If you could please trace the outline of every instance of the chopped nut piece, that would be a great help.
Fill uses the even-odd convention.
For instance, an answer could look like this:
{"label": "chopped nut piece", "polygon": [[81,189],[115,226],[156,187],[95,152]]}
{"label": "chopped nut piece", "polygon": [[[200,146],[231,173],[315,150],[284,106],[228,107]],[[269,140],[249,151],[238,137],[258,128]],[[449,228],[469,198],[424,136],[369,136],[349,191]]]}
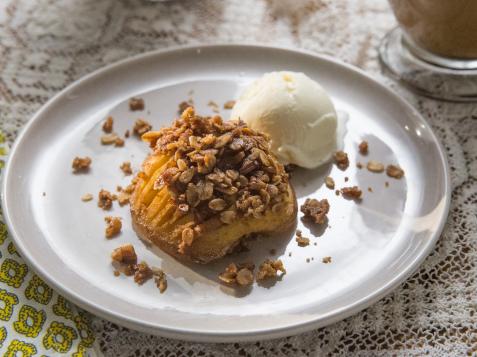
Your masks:
{"label": "chopped nut piece", "polygon": [[142,285],[143,284],[148,280],[152,278],[153,274],[153,272],[146,262],[141,262],[135,266],[135,269],[134,280],[138,285]]}
{"label": "chopped nut piece", "polygon": [[117,198],[117,197],[109,192],[109,191],[103,189],[99,192],[98,197],[98,207],[102,208],[103,210],[107,210],[111,208],[112,206],[112,201]]}
{"label": "chopped nut piece", "polygon": [[81,197],[81,199],[84,203],[85,202],[91,201],[93,199],[93,195],[89,193],[86,194]]}
{"label": "chopped nut piece", "polygon": [[133,133],[140,137],[141,136],[152,129],[152,126],[146,121],[142,119],[137,119],[135,122],[133,129]]}
{"label": "chopped nut piece", "polygon": [[366,155],[368,152],[368,142],[363,140],[359,145],[359,151],[362,155]]}
{"label": "chopped nut piece", "polygon": [[356,166],[358,169],[362,169],[363,167],[362,163],[358,162],[357,162]]}
{"label": "chopped nut piece", "polygon": [[122,170],[125,175],[131,175],[132,173],[131,163],[129,161],[125,161],[120,165],[120,169]]}
{"label": "chopped nut piece", "polygon": [[105,216],[105,221],[107,224],[107,226],[105,230],[105,235],[108,239],[112,238],[120,233],[122,226],[121,219],[122,218],[118,217],[107,216],[106,218]]}
{"label": "chopped nut piece", "polygon": [[337,165],[341,170],[345,170],[347,169],[349,165],[349,161],[348,156],[345,152],[341,151],[339,151],[334,154],[335,161]]}
{"label": "chopped nut piece", "polygon": [[370,172],[379,173],[383,172],[384,170],[384,166],[382,163],[372,160],[367,163],[367,168]]}
{"label": "chopped nut piece", "polygon": [[354,187],[345,187],[341,189],[341,194],[345,197],[355,199],[360,199],[362,194],[362,191],[356,186],[352,186]]}
{"label": "chopped nut piece", "polygon": [[298,244],[298,246],[303,247],[308,246],[310,243],[310,239],[302,236],[302,232],[299,230],[297,230],[296,233],[296,241]]}
{"label": "chopped nut piece", "polygon": [[401,179],[404,175],[404,171],[398,165],[394,165],[390,164],[392,165],[388,165],[386,169],[386,172],[388,176],[396,179]]}
{"label": "chopped nut piece", "polygon": [[223,107],[225,108],[223,109],[229,110],[233,109],[234,106],[236,102],[234,100],[230,100],[226,102],[225,102]]}
{"label": "chopped nut piece", "polygon": [[248,286],[252,284],[254,279],[253,274],[254,265],[249,263],[243,263],[238,265],[231,263],[225,268],[224,272],[220,273],[218,279],[228,284],[237,284],[241,286]]}
{"label": "chopped nut piece", "polygon": [[135,252],[134,247],[130,244],[125,244],[113,250],[113,251],[111,255],[112,260],[121,264],[131,265],[135,265],[137,262],[137,256]]}
{"label": "chopped nut piece", "polygon": [[155,283],[159,290],[161,294],[165,292],[167,288],[167,280],[166,275],[161,269],[153,267],[152,269]]}
{"label": "chopped nut piece", "polygon": [[76,173],[83,171],[88,171],[90,167],[92,161],[91,158],[87,157],[82,157],[84,158],[79,157],[75,157],[72,163],[72,167],[75,174]]}
{"label": "chopped nut piece", "polygon": [[325,179],[325,183],[326,187],[330,189],[334,189],[335,187],[335,183],[333,179],[329,176],[328,175]]}
{"label": "chopped nut piece", "polygon": [[114,142],[114,146],[117,147],[123,147],[125,142],[124,141],[123,139],[118,136],[117,136]]}
{"label": "chopped nut piece", "polygon": [[131,195],[127,193],[123,191],[124,192],[120,192],[117,198],[120,206],[123,206],[129,203],[130,196]]}
{"label": "chopped nut piece", "polygon": [[113,119],[110,115],[104,122],[102,128],[102,130],[106,133],[111,133],[113,129]]}
{"label": "chopped nut piece", "polygon": [[115,133],[108,133],[110,134],[105,134],[101,136],[101,144],[104,145],[110,145],[115,144],[117,136]]}
{"label": "chopped nut piece", "polygon": [[145,106],[144,101],[142,98],[134,97],[129,99],[129,109],[132,111],[140,111],[144,110]]}
{"label": "chopped nut piece", "polygon": [[330,256],[326,256],[328,257],[324,257],[322,260],[322,262],[326,264],[331,263],[332,259]]}
{"label": "chopped nut piece", "polygon": [[260,264],[258,272],[256,278],[257,281],[261,281],[270,278],[276,278],[277,276],[278,271],[280,271],[284,274],[286,274],[286,271],[281,260],[277,260],[273,261],[269,259],[267,259],[261,264]]}
{"label": "chopped nut piece", "polygon": [[300,208],[301,212],[304,213],[305,217],[312,218],[315,223],[319,224],[323,224],[326,220],[326,216],[329,211],[329,204],[326,198],[319,201],[314,199],[307,198],[304,204]]}

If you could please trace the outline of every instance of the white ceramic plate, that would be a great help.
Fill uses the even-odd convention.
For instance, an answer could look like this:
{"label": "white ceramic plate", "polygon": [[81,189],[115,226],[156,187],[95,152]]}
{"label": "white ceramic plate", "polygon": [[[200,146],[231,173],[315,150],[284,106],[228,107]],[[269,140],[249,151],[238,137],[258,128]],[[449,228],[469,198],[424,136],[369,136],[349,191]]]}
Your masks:
{"label": "white ceramic plate", "polygon": [[[22,255],[37,272],[61,293],[85,309],[131,328],[174,338],[204,341],[238,341],[262,339],[294,334],[329,324],[363,309],[388,293],[413,272],[432,249],[443,227],[448,210],[450,194],[447,164],[442,150],[429,126],[415,110],[381,84],[354,68],[327,57],[285,49],[255,46],[225,45],[183,48],[146,54],[106,67],[76,82],[49,101],[30,121],[16,143],[5,171],[3,186],[3,207],[8,226]],[[235,98],[242,87],[265,72],[284,69],[303,72],[321,83],[331,95],[338,110],[349,114],[344,145],[352,164],[344,173],[332,165],[313,171],[297,170],[292,179],[300,205],[307,197],[326,198],[330,201],[329,227],[322,230],[296,222],[304,235],[313,239],[311,245],[303,248],[297,246],[292,234],[260,240],[253,244],[251,252],[240,254],[206,266],[183,264],[156,250],[151,250],[138,240],[131,227],[128,207],[117,207],[107,214],[96,206],[96,195],[100,188],[114,190],[117,185],[126,185],[131,177],[124,177],[119,168],[121,162],[131,160],[136,171],[149,149],[136,138],[128,139],[124,148],[105,147],[99,144],[102,122],[107,115],[114,115],[116,132],[124,133],[138,116],[149,120],[155,128],[170,124],[177,112],[178,103],[188,98],[190,90],[199,113],[213,114],[207,103],[212,100],[221,106],[226,101]],[[229,262],[251,260],[257,263],[270,256],[282,259],[288,272],[280,282],[243,291],[222,286],[217,281],[217,275]],[[126,276],[114,277],[109,252],[127,241],[136,247],[139,258],[164,269],[168,276],[169,288],[162,296],[151,281],[140,287]],[[399,164],[405,169],[406,177],[399,180],[355,168],[357,160],[364,163],[369,159]],[[324,187],[323,180],[326,175],[333,176],[338,187],[356,184],[363,188],[364,196],[360,204],[346,200]],[[104,215],[120,215],[124,222],[122,234],[117,239],[104,239]],[[76,155],[93,157],[92,171],[88,174],[76,175],[71,174],[71,162]],[[126,99],[137,94],[146,100],[145,112],[129,112]],[[365,138],[371,147],[368,157],[358,155],[357,144]],[[86,193],[94,193],[95,201],[84,203],[79,198]],[[321,259],[326,256],[332,257],[332,263],[324,264]]]}

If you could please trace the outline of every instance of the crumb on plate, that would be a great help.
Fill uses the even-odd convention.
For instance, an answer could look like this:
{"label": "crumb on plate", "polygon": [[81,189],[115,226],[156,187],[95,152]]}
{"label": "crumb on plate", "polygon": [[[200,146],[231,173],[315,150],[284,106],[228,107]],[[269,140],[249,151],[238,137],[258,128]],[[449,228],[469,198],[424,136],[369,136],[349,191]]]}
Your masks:
{"label": "crumb on plate", "polygon": [[152,129],[152,126],[146,121],[142,119],[137,119],[135,122],[133,129],[133,133],[140,137],[144,134]]}
{"label": "crumb on plate", "polygon": [[85,193],[87,194],[84,194],[81,198],[82,201],[85,202],[91,201],[93,199],[93,195],[89,193]]}
{"label": "crumb on plate", "polygon": [[397,179],[401,179],[404,175],[404,170],[397,165],[393,165],[391,164],[387,166],[386,171],[386,172],[389,177]]}
{"label": "crumb on plate", "polygon": [[318,224],[323,224],[326,220],[326,216],[329,211],[330,206],[327,199],[318,200],[314,199],[307,198],[304,204],[300,208],[301,212],[304,213],[305,217],[313,219],[314,222]]}
{"label": "crumb on plate", "polygon": [[368,154],[368,142],[364,140],[359,144],[359,150],[360,154],[364,155]]}
{"label": "crumb on plate", "polygon": [[335,188],[335,183],[332,177],[328,176],[325,179],[325,183],[326,187],[332,190]]}
{"label": "crumb on plate", "polygon": [[360,199],[362,194],[362,192],[357,186],[354,186],[350,187],[345,187],[341,189],[341,194],[345,197],[355,199]]}
{"label": "crumb on plate", "polygon": [[102,130],[106,133],[111,133],[113,130],[113,119],[110,115],[103,123],[102,128]]}
{"label": "crumb on plate", "polygon": [[88,171],[90,167],[92,161],[91,158],[86,156],[87,157],[75,157],[72,163],[72,167],[75,174],[76,173],[81,172]]}
{"label": "crumb on plate", "polygon": [[367,163],[367,167],[368,171],[375,173],[380,173],[384,171],[384,165],[378,161],[372,160]]}
{"label": "crumb on plate", "polygon": [[129,99],[129,109],[132,111],[140,111],[144,110],[145,106],[144,100],[142,98],[134,97]]}
{"label": "crumb on plate", "polygon": [[105,231],[105,235],[108,239],[112,238],[116,236],[120,233],[122,227],[121,218],[117,217],[108,216],[104,218],[107,225]]}
{"label": "crumb on plate", "polygon": [[337,151],[334,155],[335,162],[337,165],[341,170],[345,170],[347,169],[349,165],[349,161],[347,153],[346,153],[343,151]]}
{"label": "crumb on plate", "polygon": [[131,175],[132,173],[131,163],[129,161],[125,161],[120,165],[120,169],[122,170],[125,175]]}

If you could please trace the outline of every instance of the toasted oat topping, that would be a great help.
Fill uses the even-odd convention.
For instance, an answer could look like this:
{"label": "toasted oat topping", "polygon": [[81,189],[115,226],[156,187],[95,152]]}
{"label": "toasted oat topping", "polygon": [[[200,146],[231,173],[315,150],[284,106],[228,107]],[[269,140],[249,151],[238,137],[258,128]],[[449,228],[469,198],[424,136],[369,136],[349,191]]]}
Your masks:
{"label": "toasted oat topping", "polygon": [[122,226],[121,219],[122,218],[118,217],[107,216],[106,218],[105,216],[105,221],[107,224],[107,226],[105,230],[105,237],[109,239],[114,237],[120,233]]}
{"label": "toasted oat topping", "polygon": [[335,188],[335,183],[332,177],[328,176],[325,179],[325,183],[326,187],[332,190]]}
{"label": "toasted oat topping", "polygon": [[152,267],[152,270],[155,283],[161,294],[165,292],[167,288],[167,279],[166,275],[162,270],[158,268]]}
{"label": "toasted oat topping", "polygon": [[109,210],[112,206],[112,202],[118,197],[115,195],[110,193],[109,191],[102,189],[98,194],[98,207],[102,208],[104,210]]}
{"label": "toasted oat topping", "polygon": [[278,271],[282,272],[282,275],[286,274],[286,270],[283,265],[283,262],[280,260],[273,260],[267,259],[262,263],[260,265],[256,276],[256,280],[259,281],[265,280],[271,278],[276,278],[278,275]]}
{"label": "toasted oat topping", "polygon": [[368,142],[363,140],[359,145],[359,150],[360,154],[365,155],[367,155],[368,151]]}
{"label": "toasted oat topping", "polygon": [[81,197],[81,199],[84,203],[85,202],[91,201],[93,199],[93,195],[89,193],[85,194]]}
{"label": "toasted oat topping", "polygon": [[347,153],[346,153],[342,151],[339,151],[334,154],[335,164],[336,162],[337,166],[342,170],[346,170],[347,169],[349,165],[349,161]]}
{"label": "toasted oat topping", "polygon": [[102,130],[106,133],[111,133],[113,130],[113,119],[110,115],[104,122],[102,126]]}
{"label": "toasted oat topping", "polygon": [[125,161],[120,165],[120,169],[122,170],[125,175],[131,175],[132,173],[131,163],[129,161]]}
{"label": "toasted oat topping", "polygon": [[137,256],[135,252],[134,247],[130,244],[125,244],[113,250],[111,254],[111,256],[112,260],[118,263],[122,264],[131,265],[135,265],[137,262]]}
{"label": "toasted oat topping", "polygon": [[384,171],[384,165],[381,163],[377,161],[372,160],[367,163],[367,167],[368,171],[376,173],[380,173]]}
{"label": "toasted oat topping", "polygon": [[134,275],[134,280],[138,285],[142,285],[147,281],[153,277],[153,272],[146,262],[142,261],[134,267],[135,272]]}
{"label": "toasted oat topping", "polygon": [[83,172],[85,172],[89,170],[92,161],[90,157],[75,157],[72,163],[72,166],[74,173]]}
{"label": "toasted oat topping", "polygon": [[[181,213],[192,212],[195,218],[195,224],[199,224],[215,216],[224,224],[229,224],[239,217],[262,217],[267,208],[275,212],[281,209],[288,209],[283,200],[288,191],[288,176],[283,167],[270,152],[270,145],[268,137],[250,129],[241,121],[232,121],[224,122],[219,116],[209,117],[201,117],[196,115],[193,108],[188,108],[172,126],[144,134],[142,138],[147,141],[156,153],[175,157],[175,165],[168,168],[160,175],[155,183],[154,188],[167,187]],[[192,226],[183,233],[182,250],[186,248],[196,235],[191,233]]]}
{"label": "toasted oat topping", "polygon": [[296,241],[298,244],[298,246],[303,247],[308,246],[310,243],[310,239],[302,236],[302,232],[299,230],[297,230],[296,233]]}
{"label": "toasted oat topping", "polygon": [[230,100],[226,102],[225,102],[223,106],[224,109],[229,110],[233,109],[234,106],[236,102],[235,100]]}
{"label": "toasted oat topping", "polygon": [[322,262],[326,264],[331,263],[332,259],[330,256],[328,256],[323,258],[322,257]]}
{"label": "toasted oat topping", "polygon": [[146,121],[142,119],[137,119],[135,122],[133,129],[133,133],[136,135],[141,136],[146,133],[150,131],[152,128],[151,124]]}
{"label": "toasted oat topping", "polygon": [[357,186],[354,186],[350,187],[345,187],[341,189],[341,194],[345,197],[355,199],[360,199],[362,194],[362,192]]}
{"label": "toasted oat topping", "polygon": [[225,268],[224,272],[219,274],[219,279],[225,283],[230,284],[237,284],[241,286],[248,286],[253,284],[254,278],[253,274],[254,266],[249,264],[238,265],[231,263]]}
{"label": "toasted oat topping", "polygon": [[401,179],[404,175],[404,170],[397,165],[391,165],[393,164],[389,165],[388,165],[386,169],[386,172],[388,176],[396,179]]}
{"label": "toasted oat topping", "polygon": [[314,199],[307,198],[304,204],[300,208],[301,212],[304,213],[305,217],[311,219],[318,224],[322,224],[326,222],[326,216],[329,211],[329,204],[326,198],[319,201]]}
{"label": "toasted oat topping", "polygon": [[144,110],[145,106],[144,101],[142,98],[134,97],[129,99],[129,109],[132,111],[140,111]]}

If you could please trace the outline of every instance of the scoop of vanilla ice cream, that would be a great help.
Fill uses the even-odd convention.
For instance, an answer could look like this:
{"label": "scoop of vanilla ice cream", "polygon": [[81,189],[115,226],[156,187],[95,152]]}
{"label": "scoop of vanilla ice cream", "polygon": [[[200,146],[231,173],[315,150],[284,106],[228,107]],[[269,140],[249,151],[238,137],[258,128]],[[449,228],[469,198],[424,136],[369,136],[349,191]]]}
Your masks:
{"label": "scoop of vanilla ice cream", "polygon": [[272,150],[283,164],[294,164],[307,168],[314,168],[328,161],[336,149],[337,114],[330,98],[323,88],[317,83],[302,73],[282,71],[267,73],[247,87],[236,102],[231,115],[231,119],[242,119],[253,129],[268,134],[271,139]]}

